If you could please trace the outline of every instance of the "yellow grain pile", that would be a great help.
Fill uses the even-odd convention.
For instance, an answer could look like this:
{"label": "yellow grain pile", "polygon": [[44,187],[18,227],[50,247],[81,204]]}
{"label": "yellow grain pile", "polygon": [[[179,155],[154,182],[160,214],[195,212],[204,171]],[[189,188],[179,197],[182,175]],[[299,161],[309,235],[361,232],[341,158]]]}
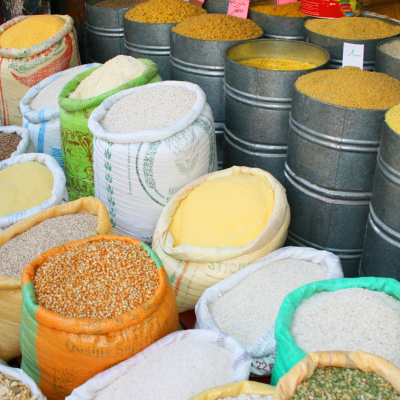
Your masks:
{"label": "yellow grain pile", "polygon": [[177,23],[183,21],[187,18],[202,14],[206,14],[206,10],[202,8],[181,0],[151,0],[139,5],[125,13],[125,18],[138,22],[149,23]]}
{"label": "yellow grain pile", "polygon": [[54,180],[52,173],[46,166],[40,163],[32,161],[30,162],[18,163],[0,170],[0,217],[10,214],[20,212],[42,204],[46,200],[51,198],[51,192],[53,188]]}
{"label": "yellow grain pile", "polygon": [[393,129],[396,133],[400,134],[400,104],[397,105],[393,107],[387,112],[385,117],[386,121],[392,130]]}
{"label": "yellow grain pile", "polygon": [[173,31],[184,36],[203,40],[220,41],[242,40],[247,39],[256,38],[262,35],[263,33],[262,29],[257,24],[250,20],[223,14],[207,14],[189,18],[172,28]]}
{"label": "yellow grain pile", "polygon": [[276,70],[298,70],[311,69],[316,67],[316,65],[311,63],[298,61],[287,59],[262,58],[257,58],[255,59],[251,59],[240,61],[238,62],[241,64],[261,69]]}
{"label": "yellow grain pile", "polygon": [[253,3],[250,7],[254,11],[269,15],[285,17],[307,17],[308,15],[301,12],[301,2],[300,1],[293,3],[288,3],[280,5],[257,5],[257,3]]}
{"label": "yellow grain pile", "polygon": [[356,67],[345,67],[340,69],[324,70],[312,72],[297,79],[295,86],[298,90],[312,97],[327,103],[350,108],[365,109],[386,110],[400,103],[400,81],[389,76],[383,73],[373,72],[362,70]]}
{"label": "yellow grain pile", "polygon": [[400,25],[374,18],[361,17],[359,18],[349,18],[327,19],[312,19],[305,22],[305,27],[314,32],[324,35],[337,38],[352,40],[367,40],[391,37],[400,33]]}
{"label": "yellow grain pile", "polygon": [[12,48],[23,49],[42,43],[53,36],[61,30],[66,23],[64,19],[53,15],[37,15],[25,19],[21,21],[5,31],[0,36],[0,48]]}

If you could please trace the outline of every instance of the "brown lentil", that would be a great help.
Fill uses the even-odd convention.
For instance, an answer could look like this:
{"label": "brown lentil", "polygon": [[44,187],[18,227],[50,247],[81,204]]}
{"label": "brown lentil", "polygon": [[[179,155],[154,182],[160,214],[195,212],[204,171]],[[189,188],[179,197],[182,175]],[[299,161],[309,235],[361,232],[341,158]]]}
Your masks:
{"label": "brown lentil", "polygon": [[393,129],[396,133],[400,134],[400,104],[391,108],[386,114],[385,119],[391,129]]}
{"label": "brown lentil", "polygon": [[301,2],[299,1],[294,3],[289,3],[278,5],[257,5],[257,2],[250,5],[250,9],[254,10],[254,11],[269,15],[285,17],[305,17],[309,16],[301,11]]}
{"label": "brown lentil", "polygon": [[248,19],[244,19],[224,14],[207,14],[189,18],[172,28],[173,31],[184,36],[203,40],[222,41],[240,40],[256,38],[262,35],[263,33],[262,29],[254,22]]}
{"label": "brown lentil", "polygon": [[364,40],[384,38],[394,36],[400,33],[400,25],[374,18],[360,17],[358,18],[319,19],[311,19],[306,21],[305,27],[314,32],[327,36],[344,39],[353,40]]}
{"label": "brown lentil", "polygon": [[108,8],[116,8],[120,9],[125,8],[131,8],[136,6],[148,0],[104,0],[94,5],[95,7]]}
{"label": "brown lentil", "polygon": [[0,132],[0,162],[10,157],[12,153],[16,151],[18,146],[22,139],[21,137],[20,137],[15,133],[10,134],[2,132]]}
{"label": "brown lentil", "polygon": [[276,70],[298,70],[311,69],[316,67],[316,65],[311,63],[292,60],[286,59],[262,58],[255,59],[251,59],[240,61],[238,61],[240,64],[257,68],[261,69]]}
{"label": "brown lentil", "polygon": [[147,23],[177,23],[183,21],[187,18],[202,14],[207,14],[206,10],[202,8],[181,0],[150,0],[126,12],[124,17],[130,20]]}
{"label": "brown lentil", "polygon": [[0,247],[0,274],[10,277],[19,277],[22,273],[24,267],[38,256],[56,246],[69,242],[85,238],[95,234],[97,227],[97,216],[87,213],[79,213],[75,214],[70,214],[48,219],[36,225],[24,232],[15,236]]}
{"label": "brown lentil", "polygon": [[[345,68],[317,71],[304,75],[296,80],[295,86],[298,90],[309,96],[327,103],[350,108],[384,110],[388,109],[400,102],[400,81],[389,76],[383,73],[373,72],[362,70],[356,67],[343,67]],[[349,19],[357,19],[355,18],[346,18]]]}
{"label": "brown lentil", "polygon": [[28,385],[20,381],[0,372],[0,399],[3,400],[36,400],[40,397],[37,395],[33,396],[30,389]]}
{"label": "brown lentil", "polygon": [[50,310],[67,317],[88,318],[102,318],[111,319],[129,311],[133,310],[147,301],[153,296],[158,286],[158,274],[156,264],[151,258],[147,251],[136,245],[116,240],[89,242],[60,252],[48,258],[42,265],[37,268],[33,281],[35,293],[39,304]]}
{"label": "brown lentil", "polygon": [[393,388],[391,384],[381,377],[373,373],[366,372],[356,369],[334,367],[318,368],[314,371],[314,375],[299,384],[295,393],[289,400],[308,400],[312,399],[325,400],[331,400],[342,399],[340,400],[363,399],[400,400],[400,395]]}

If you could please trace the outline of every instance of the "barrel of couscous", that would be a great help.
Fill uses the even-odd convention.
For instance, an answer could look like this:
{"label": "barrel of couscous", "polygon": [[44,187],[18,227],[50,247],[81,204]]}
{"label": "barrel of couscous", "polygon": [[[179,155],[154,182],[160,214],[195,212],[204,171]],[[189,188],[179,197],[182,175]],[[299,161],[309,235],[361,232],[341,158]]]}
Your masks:
{"label": "barrel of couscous", "polygon": [[394,78],[400,80],[400,38],[392,38],[390,39],[386,39],[379,43],[376,49],[376,54],[375,69],[377,72],[381,72],[385,73]]}
{"label": "barrel of couscous", "polygon": [[386,110],[400,102],[400,82],[384,74],[360,70],[354,67],[347,67],[336,70],[317,71],[303,76],[296,81],[289,125],[288,149],[285,170],[285,185],[292,210],[292,219],[287,243],[305,246],[310,246],[331,251],[341,258],[346,277],[358,276],[358,269],[363,247],[365,230],[369,209],[369,205],[383,120]]}

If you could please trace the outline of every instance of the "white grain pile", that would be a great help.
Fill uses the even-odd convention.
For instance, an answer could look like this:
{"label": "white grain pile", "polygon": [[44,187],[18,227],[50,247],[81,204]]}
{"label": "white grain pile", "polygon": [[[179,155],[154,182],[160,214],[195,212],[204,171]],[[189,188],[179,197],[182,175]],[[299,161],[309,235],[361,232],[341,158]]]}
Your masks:
{"label": "white grain pile", "polygon": [[291,332],[298,346],[306,352],[341,350],[339,351],[355,351],[359,350],[380,356],[391,361],[400,368],[400,302],[385,293],[359,288],[353,288],[329,292],[321,292],[302,302],[294,314],[291,326]]}
{"label": "white grain pile", "polygon": [[250,276],[217,300],[216,302],[209,305],[209,310],[219,329],[235,337],[245,345],[252,345],[276,318],[282,303],[287,294],[305,284],[326,279],[328,268],[314,263],[292,259],[284,259],[265,266]]}
{"label": "white grain pile", "polygon": [[236,397],[228,397],[221,399],[223,398],[219,398],[216,400],[272,400],[272,395],[264,396],[256,395],[252,394],[252,395],[241,394]]}
{"label": "white grain pile", "polygon": [[104,129],[110,132],[117,133],[137,132],[138,131],[165,127],[171,125],[186,115],[192,108],[196,100],[196,94],[186,89],[176,86],[160,85],[162,86],[150,86],[125,97],[116,102],[108,111],[101,122]]}
{"label": "white grain pile", "polygon": [[30,103],[30,106],[33,111],[38,111],[45,108],[50,109],[54,109],[59,107],[58,101],[58,97],[63,87],[73,78],[77,75],[83,72],[81,68],[80,70],[75,70],[68,73],[57,79],[42,89],[38,95],[34,97]]}
{"label": "white grain pile", "polygon": [[157,399],[170,400],[186,400],[203,391],[213,387],[231,383],[234,377],[233,372],[233,362],[231,354],[226,350],[207,342],[188,340],[179,340],[158,350],[148,358],[135,366],[108,386],[97,393],[95,399],[100,400],[120,399],[127,400],[153,400]]}

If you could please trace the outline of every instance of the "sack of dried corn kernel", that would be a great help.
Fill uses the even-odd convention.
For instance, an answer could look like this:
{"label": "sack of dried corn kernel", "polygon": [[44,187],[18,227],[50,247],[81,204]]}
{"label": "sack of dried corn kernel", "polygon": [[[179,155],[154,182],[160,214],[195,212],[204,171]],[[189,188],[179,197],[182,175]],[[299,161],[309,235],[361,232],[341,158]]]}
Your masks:
{"label": "sack of dried corn kernel", "polygon": [[[99,236],[65,244],[46,252],[25,267],[22,277],[21,337],[22,369],[32,377],[49,400],[62,400],[73,390],[97,374],[134,355],[161,338],[179,329],[179,321],[174,293],[162,264],[156,254],[145,244],[128,237]],[[79,258],[79,273],[73,263],[74,256]],[[153,274],[146,284],[141,283],[149,273]],[[90,291],[83,288],[88,280],[90,280]],[[38,299],[47,306],[39,305]],[[54,285],[49,293],[47,287]]]}
{"label": "sack of dried corn kernel", "polygon": [[[22,298],[21,287],[21,277],[12,277],[0,274],[0,358],[7,361],[21,355],[19,336],[20,334],[20,314]],[[88,197],[49,208],[17,223],[0,233],[0,248],[13,238],[46,220],[60,216],[78,213],[89,213],[98,217],[97,222],[97,228],[93,235],[106,235],[104,234],[116,235],[111,226],[108,212],[105,206],[101,201],[94,198]],[[2,256],[0,250],[0,266]]]}
{"label": "sack of dried corn kernel", "polygon": [[[57,17],[64,19],[66,24],[53,36],[41,43],[27,48],[0,48],[0,76],[1,80],[0,91],[0,114],[4,125],[22,125],[22,115],[19,108],[20,102],[29,89],[44,79],[55,73],[62,71],[80,64],[80,61],[76,36],[73,19],[67,15],[61,15]],[[36,17],[38,16],[18,16],[0,26],[0,36],[9,29],[28,18]],[[24,34],[29,37],[29,31]]]}
{"label": "sack of dried corn kernel", "polygon": [[383,358],[367,353],[361,351],[351,352],[332,351],[330,352],[320,352],[310,353],[306,356],[284,375],[280,379],[275,389],[272,400],[288,400],[294,395],[299,384],[304,380],[312,376],[317,368],[334,367],[338,367],[356,369],[366,372],[373,373],[383,378],[391,384],[396,391],[400,392],[400,369],[396,367],[393,363]]}

